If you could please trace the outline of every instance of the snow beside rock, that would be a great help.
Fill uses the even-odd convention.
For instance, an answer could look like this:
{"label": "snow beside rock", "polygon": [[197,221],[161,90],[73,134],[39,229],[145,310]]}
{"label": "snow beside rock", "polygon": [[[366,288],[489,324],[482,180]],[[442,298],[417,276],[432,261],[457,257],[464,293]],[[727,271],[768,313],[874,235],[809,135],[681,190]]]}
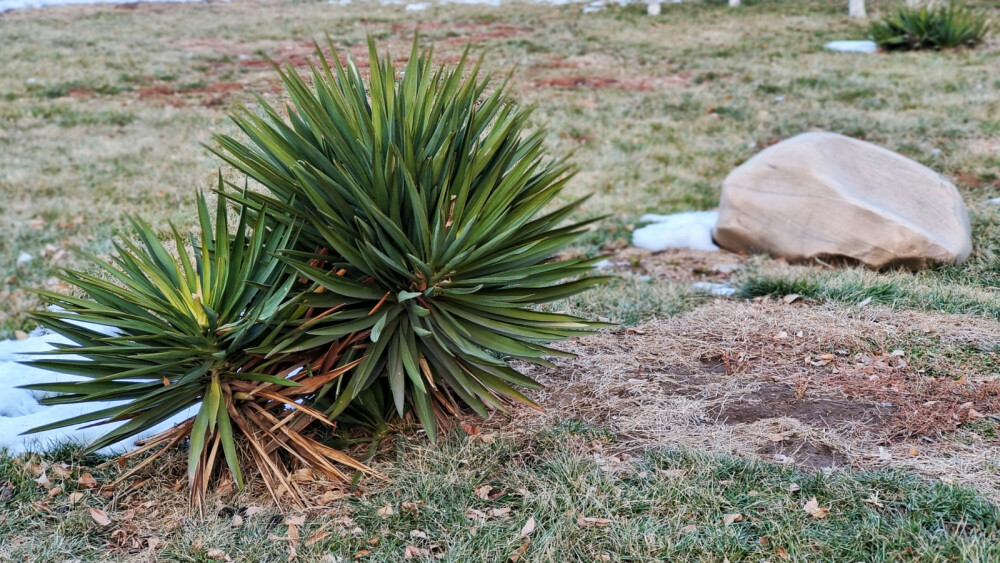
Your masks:
{"label": "snow beside rock", "polygon": [[[113,406],[120,403],[110,402],[52,405],[41,405],[38,401],[46,393],[16,388],[23,385],[78,380],[76,376],[52,372],[17,363],[29,358],[32,354],[53,349],[56,343],[69,343],[68,339],[56,334],[36,331],[28,339],[0,341],[0,450],[6,449],[9,455],[17,455],[27,450],[38,451],[55,445],[67,443],[88,444],[119,425],[111,424],[83,429],[71,427],[22,436],[21,433],[36,427]],[[119,453],[134,447],[136,441],[155,434],[196,414],[196,406],[185,412],[138,435],[101,450],[105,454]]]}
{"label": "snow beside rock", "polygon": [[840,52],[863,53],[869,54],[878,52],[878,47],[875,42],[867,40],[839,40],[826,43],[823,48],[830,51]]}
{"label": "snow beside rock", "polygon": [[718,211],[696,211],[665,215],[648,214],[640,218],[640,222],[649,222],[653,223],[635,230],[632,237],[632,246],[656,252],[672,249],[679,249],[683,248],[707,251],[714,251],[719,249],[712,240],[712,232],[718,217]]}

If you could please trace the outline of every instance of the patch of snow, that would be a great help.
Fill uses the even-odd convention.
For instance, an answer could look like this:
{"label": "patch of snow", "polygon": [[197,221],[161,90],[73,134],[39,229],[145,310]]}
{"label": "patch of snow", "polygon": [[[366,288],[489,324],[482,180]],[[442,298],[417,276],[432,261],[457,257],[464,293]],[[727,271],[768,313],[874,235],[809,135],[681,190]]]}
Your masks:
{"label": "patch of snow", "polygon": [[[59,444],[72,443],[86,445],[115,428],[120,424],[101,425],[93,428],[78,428],[70,427],[26,435],[20,435],[33,428],[117,405],[120,402],[100,402],[54,405],[43,405],[38,402],[47,393],[16,388],[25,385],[41,383],[77,381],[80,377],[53,372],[17,363],[30,358],[35,354],[53,349],[55,344],[69,344],[69,340],[60,335],[33,330],[31,337],[21,340],[0,341],[0,449],[6,449],[8,454],[16,455],[29,450],[39,450]],[[198,407],[193,407],[136,436],[102,449],[99,453],[110,454],[132,449],[137,441],[167,429],[173,425],[194,416]],[[101,327],[92,327],[106,333],[113,332]],[[63,356],[67,359],[83,359],[71,356]]]}
{"label": "patch of snow", "polygon": [[413,3],[411,4],[407,4],[404,10],[407,11],[424,11],[431,5],[427,3]]}
{"label": "patch of snow", "polygon": [[31,262],[33,259],[33,255],[23,251],[19,253],[16,261],[17,265],[22,265]]}
{"label": "patch of snow", "polygon": [[839,40],[826,43],[823,48],[830,51],[839,52],[864,53],[869,54],[877,52],[878,47],[875,42],[868,40]]}
{"label": "patch of snow", "polygon": [[657,252],[669,249],[685,248],[699,250],[711,251],[718,250],[712,239],[712,231],[718,219],[718,211],[696,211],[665,215],[648,214],[640,218],[640,222],[649,222],[653,223],[635,230],[632,237],[632,244],[636,247]]}
{"label": "patch of snow", "polygon": [[693,289],[700,292],[706,293],[713,296],[728,297],[735,295],[738,290],[734,287],[728,284],[707,282],[697,282],[691,285]]}

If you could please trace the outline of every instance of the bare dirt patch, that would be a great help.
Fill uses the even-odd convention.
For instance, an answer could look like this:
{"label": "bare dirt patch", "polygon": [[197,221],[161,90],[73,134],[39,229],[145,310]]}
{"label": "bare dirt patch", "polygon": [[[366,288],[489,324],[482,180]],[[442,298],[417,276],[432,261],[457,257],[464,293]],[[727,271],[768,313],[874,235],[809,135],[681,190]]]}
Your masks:
{"label": "bare dirt patch", "polygon": [[959,360],[952,362],[952,377],[931,377],[922,373],[920,360],[908,361],[909,342],[925,342],[931,329],[933,342],[942,349],[989,348],[1000,336],[1000,328],[993,321],[959,316],[766,300],[743,302],[719,300],[680,317],[577,340],[563,346],[579,357],[559,361],[556,369],[529,368],[531,375],[547,386],[533,397],[547,410],[543,413],[517,408],[513,415],[494,418],[499,430],[514,425],[529,431],[557,420],[582,420],[609,428],[636,448],[666,445],[762,459],[807,468],[905,468],[948,481],[975,485],[995,499],[1000,499],[996,465],[1000,457],[1000,441],[966,430],[967,422],[995,419],[1000,412],[999,374],[971,370]]}

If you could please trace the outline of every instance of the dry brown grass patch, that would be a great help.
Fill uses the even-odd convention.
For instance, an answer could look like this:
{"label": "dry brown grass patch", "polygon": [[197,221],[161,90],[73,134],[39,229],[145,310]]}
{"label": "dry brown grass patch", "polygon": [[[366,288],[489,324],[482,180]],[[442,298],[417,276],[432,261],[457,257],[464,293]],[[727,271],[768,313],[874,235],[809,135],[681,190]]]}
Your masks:
{"label": "dry brown grass patch", "polygon": [[926,337],[930,329],[942,347],[987,346],[997,341],[1000,331],[995,322],[961,316],[922,313],[768,300],[742,302],[719,300],[685,315],[583,339],[564,345],[579,357],[558,362],[557,369],[533,368],[529,374],[547,386],[533,397],[547,409],[544,414],[521,408],[489,425],[529,433],[561,420],[581,420],[610,428],[633,447],[663,446],[688,448],[738,456],[753,456],[807,468],[907,468],[929,476],[973,484],[995,499],[1000,499],[996,468],[1000,442],[962,429],[966,421],[1000,415],[1000,397],[997,373],[960,372],[969,367],[956,361],[952,366],[957,380],[927,377],[895,350],[913,338]]}

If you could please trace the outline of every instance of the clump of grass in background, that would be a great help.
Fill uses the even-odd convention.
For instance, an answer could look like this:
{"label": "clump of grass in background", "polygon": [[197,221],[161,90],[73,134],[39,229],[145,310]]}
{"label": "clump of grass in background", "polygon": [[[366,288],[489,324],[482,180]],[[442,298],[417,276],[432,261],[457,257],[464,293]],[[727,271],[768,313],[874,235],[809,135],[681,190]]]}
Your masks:
{"label": "clump of grass in background", "polygon": [[880,20],[873,21],[869,30],[871,38],[883,49],[893,50],[946,49],[960,47],[973,47],[983,42],[990,31],[991,25],[985,14],[961,5],[948,3],[940,6],[926,6],[915,8],[900,5],[894,8]]}

